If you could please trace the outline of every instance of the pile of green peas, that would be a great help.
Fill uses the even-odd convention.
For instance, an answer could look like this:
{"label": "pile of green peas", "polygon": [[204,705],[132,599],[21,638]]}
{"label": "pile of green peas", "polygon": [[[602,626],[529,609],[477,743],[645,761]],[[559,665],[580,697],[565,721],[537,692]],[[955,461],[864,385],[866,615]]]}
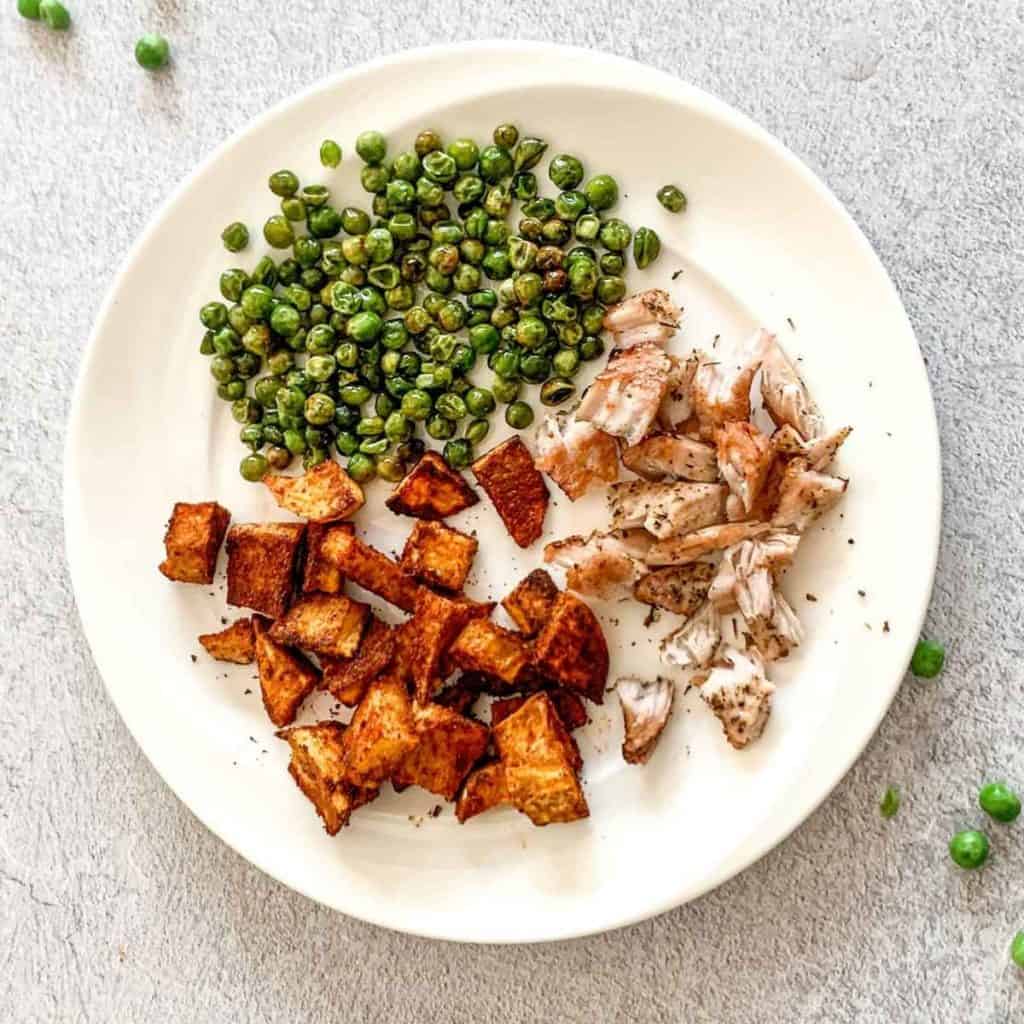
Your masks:
{"label": "pile of green peas", "polygon": [[[220,276],[221,300],[207,303],[199,313],[205,332],[199,350],[208,356],[219,396],[228,401],[250,454],[241,461],[242,477],[254,481],[300,456],[306,469],[338,453],[355,481],[399,480],[426,448],[419,431],[443,445],[443,457],[456,470],[469,466],[500,402],[509,427],[527,429],[535,418],[525,388],[537,385],[541,404],[556,407],[576,394],[575,377],[583,363],[603,354],[602,323],[606,308],[626,297],[625,271],[630,244],[638,267],[657,259],[661,243],[653,229],[632,227],[608,213],[618,201],[619,185],[609,174],[587,176],[580,158],[558,154],[548,164],[547,177],[559,193],[546,199],[535,171],[548,149],[547,143],[503,123],[483,148],[467,137],[444,142],[432,129],[419,132],[412,147],[389,157],[387,139],[377,131],[362,132],[354,143],[371,209],[334,205],[325,185],[303,185],[291,170],[277,171],[268,180],[281,208],[263,224],[263,238],[282,258],[263,256],[251,271],[231,267]],[[237,221],[221,232],[230,253],[247,248],[250,231]],[[329,139],[320,150],[323,166],[338,166],[342,149]],[[487,387],[469,379],[485,363],[492,373]]]}

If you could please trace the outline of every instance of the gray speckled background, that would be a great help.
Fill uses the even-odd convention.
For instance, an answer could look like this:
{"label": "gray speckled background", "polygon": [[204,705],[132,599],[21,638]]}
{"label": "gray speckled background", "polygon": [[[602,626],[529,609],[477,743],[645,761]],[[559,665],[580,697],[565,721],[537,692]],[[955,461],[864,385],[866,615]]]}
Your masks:
{"label": "gray speckled background", "polygon": [[[786,0],[564,4],[393,0],[389,3],[74,1],[75,30],[62,37],[20,20],[7,0],[0,15],[0,449],[0,1017],[5,1021],[443,1021],[942,1022],[989,1024],[1024,1020],[1024,973],[1008,965],[1007,942],[1024,924],[1024,827],[994,827],[992,863],[975,876],[953,870],[944,853],[948,833],[980,818],[972,803],[979,782],[1002,775],[1024,786],[1021,457],[1024,176],[1024,12],[1017,2],[794,3]],[[259,111],[330,72],[402,47],[476,36],[560,40],[632,56],[686,78],[745,110],[804,158],[833,188],[868,234],[899,287],[928,360],[944,444],[945,528],[929,631],[951,644],[947,671],[937,682],[908,680],[866,754],[823,807],[791,838],[757,865],[699,902],[616,934],[533,948],[476,948],[406,938],[328,912],[262,876],[203,829],[149,767],[108,702],[81,633],[63,559],[60,482],[64,421],[81,348],[112,274],[154,208],[197,162]],[[135,36],[153,27],[173,40],[175,67],[157,78],[143,74],[130,56]],[[904,809],[893,822],[879,820],[877,801],[889,781],[904,787]]]}

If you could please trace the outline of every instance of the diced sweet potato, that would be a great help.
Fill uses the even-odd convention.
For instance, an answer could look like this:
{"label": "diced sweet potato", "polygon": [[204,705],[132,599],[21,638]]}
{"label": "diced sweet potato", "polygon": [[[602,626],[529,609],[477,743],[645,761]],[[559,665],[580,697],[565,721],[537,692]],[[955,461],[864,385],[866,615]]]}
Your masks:
{"label": "diced sweet potato", "polygon": [[164,538],[166,557],[159,567],[159,571],[167,578],[179,582],[209,584],[213,582],[218,553],[230,520],[230,512],[215,502],[189,503],[179,502],[174,505]]}
{"label": "diced sweet potato", "polygon": [[275,642],[295,646],[334,658],[352,657],[359,648],[369,611],[368,607],[343,595],[332,595],[315,593],[301,598],[271,627],[270,636]]}
{"label": "diced sweet potato", "polygon": [[479,499],[460,473],[453,469],[435,452],[428,451],[398,485],[386,502],[387,507],[395,513],[430,520],[437,520],[447,518],[477,503]]}
{"label": "diced sweet potato", "polygon": [[433,697],[434,702],[451,709],[461,715],[469,714],[480,695],[479,689],[468,683],[463,682],[466,676],[462,676],[453,684],[443,689]]}
{"label": "diced sweet potato", "polygon": [[573,594],[563,592],[557,597],[548,622],[535,642],[535,664],[541,675],[554,682],[581,693],[595,703],[602,704],[609,667],[609,653],[600,623],[589,607]]}
{"label": "diced sweet potato", "polygon": [[227,602],[232,605],[251,608],[273,619],[280,617],[286,611],[291,599],[295,572],[305,533],[305,525],[296,523],[264,523],[260,524],[236,524],[228,531],[226,548],[228,557],[227,577],[228,585]]}
{"label": "diced sweet potato", "polygon": [[[564,689],[545,691],[554,705],[561,721],[570,732],[584,725],[589,720],[586,708],[581,698],[572,691]],[[493,728],[520,708],[529,699],[529,695],[520,695],[494,700],[490,707],[490,723]]]}
{"label": "diced sweet potato", "polygon": [[395,628],[373,617],[358,651],[352,658],[320,658],[323,669],[322,686],[344,705],[354,707],[360,702],[370,684],[391,665],[395,650]]}
{"label": "diced sweet potato", "polygon": [[254,616],[252,622],[260,684],[264,706],[272,722],[279,727],[291,724],[302,702],[319,685],[320,675],[313,665],[301,655],[274,642],[269,634],[268,623],[259,616]]}
{"label": "diced sweet potato", "polygon": [[306,538],[306,555],[302,586],[303,593],[318,592],[334,594],[343,592],[344,577],[340,570],[322,554],[322,545],[329,532],[334,529],[352,534],[353,528],[352,523],[342,523],[332,526],[312,523],[308,526]]}
{"label": "diced sweet potato", "polygon": [[322,555],[342,572],[346,578],[408,612],[415,610],[416,595],[423,588],[401,570],[398,564],[379,551],[364,543],[347,531],[332,528],[321,544]]}
{"label": "diced sweet potato", "polygon": [[546,570],[537,568],[524,578],[501,602],[506,611],[524,635],[531,638],[541,631],[549,617],[559,592],[558,588]]}
{"label": "diced sweet potato", "polygon": [[472,766],[484,753],[489,739],[489,731],[484,725],[467,718],[448,708],[434,703],[414,706],[413,715],[418,741],[415,747],[396,772],[392,781],[399,786],[417,785],[448,800],[453,800],[463,780]]}
{"label": "diced sweet potato", "polygon": [[553,704],[546,694],[538,693],[525,702],[519,709],[501,722],[492,732],[503,763],[510,802],[539,826],[559,822],[568,822],[587,817],[590,812],[576,772],[577,756],[572,740],[560,719]]}
{"label": "diced sweet potato", "polygon": [[451,591],[458,591],[463,587],[478,547],[478,542],[475,538],[437,522],[418,520],[408,538],[402,554],[401,567],[410,575],[425,583]]}
{"label": "diced sweet potato", "polygon": [[245,617],[237,620],[225,629],[215,633],[199,635],[198,640],[207,652],[217,660],[241,664],[251,664],[255,659],[255,646],[251,618]]}
{"label": "diced sweet potato", "polygon": [[403,638],[404,652],[418,702],[425,704],[442,685],[441,671],[442,659],[473,613],[473,603],[453,601],[422,587],[417,598],[415,613]]}
{"label": "diced sweet potato", "polygon": [[531,650],[521,637],[487,619],[475,619],[467,624],[452,645],[449,653],[454,664],[465,671],[477,671],[500,680],[509,687],[515,686],[525,675],[531,663]]}
{"label": "diced sweet potato", "polygon": [[411,703],[405,685],[394,679],[384,677],[371,684],[356,710],[342,741],[347,778],[354,784],[361,787],[377,785],[391,776],[414,748],[418,739],[413,719]]}
{"label": "diced sweet potato", "polygon": [[299,476],[293,477],[271,474],[266,475],[263,479],[278,505],[297,516],[314,522],[325,523],[351,516],[364,504],[363,490],[336,461],[328,459]]}
{"label": "diced sweet potato", "polygon": [[511,536],[520,547],[526,548],[541,535],[549,496],[542,474],[537,470],[529,451],[519,437],[513,436],[478,458],[471,466],[477,480],[490,498]]}
{"label": "diced sweet potato", "polygon": [[456,802],[456,816],[461,824],[475,816],[495,807],[510,802],[503,763],[496,760],[473,771],[468,775]]}
{"label": "diced sweet potato", "polygon": [[334,721],[326,721],[310,726],[297,726],[279,731],[276,735],[289,743],[291,750],[289,771],[298,786],[313,804],[329,835],[334,835],[347,824],[353,811],[376,797],[378,791],[374,788],[360,789],[352,785],[347,778],[342,751],[342,740],[346,726]]}

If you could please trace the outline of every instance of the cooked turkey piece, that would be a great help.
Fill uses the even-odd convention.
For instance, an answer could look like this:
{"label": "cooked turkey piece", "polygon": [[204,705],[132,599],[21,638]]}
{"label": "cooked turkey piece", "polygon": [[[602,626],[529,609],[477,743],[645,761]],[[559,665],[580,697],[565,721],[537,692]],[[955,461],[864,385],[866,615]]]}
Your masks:
{"label": "cooked turkey piece", "polygon": [[608,493],[612,529],[624,529],[642,527],[659,539],[689,533],[725,521],[725,502],[729,491],[724,485],[685,482],[661,483],[642,481],[630,481],[610,486]]}
{"label": "cooked turkey piece", "polygon": [[592,533],[587,537],[573,536],[545,545],[544,560],[567,570],[566,581],[568,587],[586,596],[610,598],[629,593],[634,583],[647,570],[642,559],[651,540],[643,531],[624,531],[620,533]]}
{"label": "cooked turkey piece", "polygon": [[771,343],[763,354],[761,392],[766,410],[777,427],[787,424],[796,429],[804,440],[811,440],[820,436],[824,431],[824,420],[800,377],[775,337],[771,335]]}
{"label": "cooked turkey piece", "polygon": [[626,677],[618,680],[616,685],[624,720],[624,741],[622,747],[623,758],[630,764],[645,764],[649,760],[672,713],[675,693],[675,683],[662,677],[652,681],[646,681],[633,677]]}
{"label": "cooked turkey piece", "polygon": [[726,423],[750,420],[750,392],[753,379],[775,336],[761,328],[752,334],[739,340],[720,340],[712,353],[703,355],[695,374],[691,390],[694,411],[698,421],[701,437],[712,442],[718,429]]}
{"label": "cooked turkey piece", "polygon": [[676,436],[669,434],[654,434],[634,446],[622,448],[621,455],[623,464],[634,473],[649,480],[672,478],[701,482],[716,482],[719,477],[716,449],[712,446],[686,436]]}

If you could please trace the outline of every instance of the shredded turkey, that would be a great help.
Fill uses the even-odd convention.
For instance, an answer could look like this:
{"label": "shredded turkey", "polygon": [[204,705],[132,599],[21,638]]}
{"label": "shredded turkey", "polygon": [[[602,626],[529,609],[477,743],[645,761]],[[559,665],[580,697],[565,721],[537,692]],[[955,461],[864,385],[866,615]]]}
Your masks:
{"label": "shredded turkey", "polygon": [[646,681],[633,677],[619,678],[616,685],[624,720],[624,737],[622,752],[624,760],[631,764],[645,764],[649,760],[672,713],[675,693],[675,684],[670,680],[660,677],[653,681]]}
{"label": "shredded turkey", "polygon": [[724,424],[716,434],[717,464],[722,477],[732,492],[740,501],[745,512],[749,513],[761,491],[776,453],[769,438],[749,422],[737,421]]}
{"label": "shredded turkey", "polygon": [[624,529],[642,527],[657,538],[662,539],[688,533],[724,521],[727,489],[724,485],[687,482],[662,483],[643,481],[629,481],[610,486],[608,493],[612,529]]}
{"label": "shredded turkey", "polygon": [[720,478],[715,447],[686,436],[674,436],[670,434],[653,434],[632,447],[624,447],[621,452],[622,463],[630,470],[645,479],[654,480],[674,478],[699,482],[714,482]]}
{"label": "shredded turkey", "polygon": [[699,683],[700,696],[720,720],[727,740],[735,749],[742,749],[761,736],[771,713],[771,701],[775,688],[766,678],[764,666],[756,652],[742,652],[735,648],[725,647]]}
{"label": "shredded turkey", "polygon": [[738,574],[734,591],[738,609],[744,619],[750,640],[766,663],[786,657],[792,649],[801,643],[803,636],[802,628],[796,615],[781,593],[777,590],[774,577],[770,569],[765,565],[751,572]]}
{"label": "shredded turkey", "polygon": [[649,547],[645,560],[649,566],[682,565],[696,560],[709,553],[727,548],[744,540],[762,535],[772,530],[772,524],[745,520],[744,522],[724,523],[703,528],[686,535],[657,541]]}
{"label": "shredded turkey", "polygon": [[607,433],[623,439],[627,445],[634,445],[645,437],[654,421],[669,385],[669,373],[673,363],[656,344],[644,343],[612,355],[606,367],[598,376],[584,395],[576,412],[577,419],[589,422]]}
{"label": "shredded turkey", "polygon": [[721,618],[716,610],[710,603],[706,603],[680,627],[666,636],[661,642],[660,651],[662,660],[666,665],[685,670],[705,668],[710,665],[720,645],[722,638]]}
{"label": "shredded turkey", "polygon": [[589,423],[577,419],[575,413],[562,412],[546,417],[537,432],[535,466],[541,471],[547,473],[571,500],[576,501],[597,481],[608,483],[617,481],[619,473],[618,447],[615,439]]}
{"label": "shredded turkey", "polygon": [[743,541],[725,550],[707,594],[708,598],[720,612],[728,612],[737,607],[736,591],[738,583],[764,567],[771,572],[773,580],[777,582],[793,562],[801,535],[794,532],[783,530],[775,530],[757,538]]}
{"label": "shredded turkey", "polygon": [[792,460],[786,467],[780,484],[778,501],[772,520],[773,526],[788,527],[802,533],[812,522],[837,503],[847,488],[847,480],[817,472],[809,468],[806,460],[798,458]]}
{"label": "shredded turkey", "polygon": [[650,289],[627,298],[607,311],[603,321],[604,328],[613,333],[615,349],[622,350],[645,344],[656,344],[663,348],[676,331],[682,315],[680,309],[673,304],[667,292],[660,289]]}
{"label": "shredded turkey", "polygon": [[669,382],[658,411],[657,422],[662,429],[670,433],[682,433],[690,425],[693,412],[692,393],[692,384],[700,359],[698,353],[691,353],[688,357],[684,358],[669,354],[672,365],[669,374]]}
{"label": "shredded turkey", "polygon": [[747,337],[731,341],[720,340],[712,354],[703,356],[694,376],[691,393],[701,437],[712,442],[718,429],[728,422],[750,420],[750,393],[752,382],[765,354],[770,349],[775,336],[762,328]]}
{"label": "shredded turkey", "polygon": [[820,472],[828,468],[834,460],[839,449],[852,431],[852,427],[845,427],[806,442],[792,425],[786,424],[777,429],[771,438],[771,443],[776,452],[789,457],[802,457],[806,460],[810,469]]}
{"label": "shredded turkey", "polygon": [[796,370],[774,337],[763,357],[761,391],[765,408],[776,426],[790,425],[806,440],[811,440],[820,436],[824,430],[824,420]]}
{"label": "shredded turkey", "polygon": [[604,598],[611,598],[629,592],[634,584],[646,571],[643,559],[651,539],[642,531],[622,531],[615,533],[593,533],[586,537],[576,535],[545,545],[544,561],[565,569],[567,587],[583,595]]}

